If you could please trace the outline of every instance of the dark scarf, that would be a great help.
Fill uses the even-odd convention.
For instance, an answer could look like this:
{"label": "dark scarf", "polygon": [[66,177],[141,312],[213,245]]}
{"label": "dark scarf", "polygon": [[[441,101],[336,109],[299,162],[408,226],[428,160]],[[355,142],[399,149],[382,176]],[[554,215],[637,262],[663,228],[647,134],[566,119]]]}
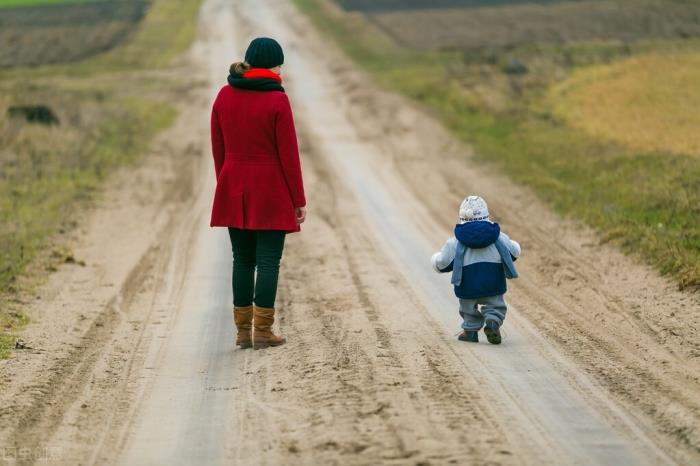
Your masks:
{"label": "dark scarf", "polygon": [[282,81],[281,77],[267,69],[257,68],[251,68],[243,74],[237,74],[231,73],[228,77],[228,82],[232,87],[242,89],[260,91],[278,91],[285,92],[281,85]]}

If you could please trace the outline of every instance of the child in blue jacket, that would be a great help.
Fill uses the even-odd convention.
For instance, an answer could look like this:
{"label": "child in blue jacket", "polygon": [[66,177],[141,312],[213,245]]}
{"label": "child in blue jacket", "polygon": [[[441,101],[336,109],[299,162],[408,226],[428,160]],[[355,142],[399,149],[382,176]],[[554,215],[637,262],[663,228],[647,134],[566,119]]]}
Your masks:
{"label": "child in blue jacket", "polygon": [[460,223],[455,226],[455,236],[447,240],[441,250],[433,255],[431,260],[433,268],[439,273],[452,272],[452,281],[455,293],[459,299],[463,331],[458,337],[460,341],[478,342],[478,331],[483,327],[488,341],[493,344],[501,344],[500,328],[503,324],[507,309],[503,296],[507,292],[506,278],[517,278],[517,272],[513,263],[521,253],[520,245],[501,232],[498,224],[491,221],[486,202],[480,196],[468,196],[462,203],[459,211]]}

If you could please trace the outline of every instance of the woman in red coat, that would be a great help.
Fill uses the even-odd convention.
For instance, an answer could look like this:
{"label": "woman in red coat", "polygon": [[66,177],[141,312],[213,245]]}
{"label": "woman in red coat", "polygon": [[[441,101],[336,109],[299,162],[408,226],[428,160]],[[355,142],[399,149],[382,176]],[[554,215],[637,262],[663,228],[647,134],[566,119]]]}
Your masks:
{"label": "woman in red coat", "polygon": [[233,253],[233,286],[234,318],[237,329],[237,344],[242,348],[276,346],[284,343],[285,339],[272,333],[279,267],[286,233],[299,232],[306,215],[304,191],[295,128],[289,101],[281,85],[280,68],[284,60],[282,48],[274,39],[258,38],[251,42],[246,52],[245,61],[231,66],[228,84],[220,90],[214,103],[211,118],[211,139],[217,182],[211,218],[211,227],[228,227]]}

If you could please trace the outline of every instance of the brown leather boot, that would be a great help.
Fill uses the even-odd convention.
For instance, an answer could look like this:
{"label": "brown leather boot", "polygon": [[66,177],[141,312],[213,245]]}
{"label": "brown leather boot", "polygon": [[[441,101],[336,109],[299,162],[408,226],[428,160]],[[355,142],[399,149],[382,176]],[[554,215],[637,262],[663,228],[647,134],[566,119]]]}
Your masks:
{"label": "brown leather boot", "polygon": [[274,322],[274,318],[275,308],[264,308],[255,306],[253,341],[253,348],[258,349],[265,348],[269,346],[278,346],[284,344],[287,340],[283,337],[274,335],[271,328]]}
{"label": "brown leather boot", "polygon": [[240,307],[234,307],[234,312],[233,310],[235,324],[237,328],[236,344],[242,348],[240,349],[250,348],[252,345],[252,326],[254,307],[252,306]]}

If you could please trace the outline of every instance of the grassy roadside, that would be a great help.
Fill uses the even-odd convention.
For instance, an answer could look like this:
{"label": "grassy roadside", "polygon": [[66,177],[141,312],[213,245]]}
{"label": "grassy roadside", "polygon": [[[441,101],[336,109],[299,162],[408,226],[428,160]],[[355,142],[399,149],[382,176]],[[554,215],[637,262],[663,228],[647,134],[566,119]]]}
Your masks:
{"label": "grassy roadside", "polygon": [[78,3],[85,2],[91,0],[0,0],[0,8],[6,7],[29,6],[36,6],[56,4],[73,3]]}
{"label": "grassy roadside", "polygon": [[[167,101],[161,88],[174,85],[174,78],[151,71],[168,69],[172,60],[185,50],[194,37],[197,13],[202,0],[155,0],[133,34],[121,46],[81,62],[31,68],[13,68],[0,71],[0,358],[8,357],[14,347],[18,333],[28,321],[22,310],[25,303],[21,295],[30,293],[59,262],[75,260],[61,248],[61,233],[76,227],[70,213],[92,201],[102,182],[117,167],[137,163],[155,134],[172,123],[176,115],[175,108]],[[46,105],[54,111],[60,123],[56,126],[32,124],[7,116],[7,108],[12,105]]]}
{"label": "grassy roadside", "polygon": [[[599,231],[603,241],[613,241],[628,253],[634,254],[676,280],[681,288],[700,289],[700,158],[668,148],[663,150],[640,149],[599,137],[569,124],[556,110],[558,102],[552,102],[550,89],[562,81],[559,75],[602,63],[616,63],[623,59],[654,53],[664,54],[694,52],[700,49],[695,41],[640,41],[632,45],[612,42],[599,42],[519,48],[505,51],[443,52],[419,52],[397,46],[360,15],[341,11],[324,0],[294,0],[298,7],[309,16],[321,31],[333,37],[350,57],[365,69],[382,85],[401,92],[430,109],[460,138],[473,146],[482,162],[496,164],[517,182],[530,186],[561,214],[581,220]],[[503,72],[512,56],[524,58],[530,68],[527,74],[514,75]]]}

